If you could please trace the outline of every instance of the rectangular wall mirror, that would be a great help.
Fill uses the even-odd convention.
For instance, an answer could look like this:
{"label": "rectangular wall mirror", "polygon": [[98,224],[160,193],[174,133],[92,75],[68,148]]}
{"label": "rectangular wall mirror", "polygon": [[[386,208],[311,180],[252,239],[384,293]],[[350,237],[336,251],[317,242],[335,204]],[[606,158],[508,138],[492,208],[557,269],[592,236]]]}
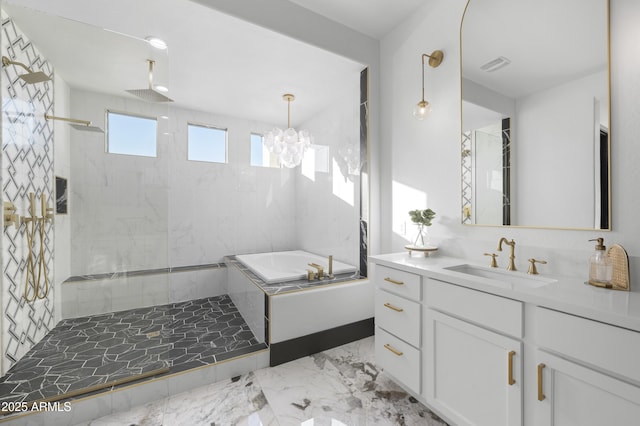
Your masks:
{"label": "rectangular wall mirror", "polygon": [[514,226],[573,229],[611,229],[610,147],[609,0],[547,0],[514,2],[510,0],[469,0],[463,17],[461,29],[461,104],[462,224],[475,225]]}

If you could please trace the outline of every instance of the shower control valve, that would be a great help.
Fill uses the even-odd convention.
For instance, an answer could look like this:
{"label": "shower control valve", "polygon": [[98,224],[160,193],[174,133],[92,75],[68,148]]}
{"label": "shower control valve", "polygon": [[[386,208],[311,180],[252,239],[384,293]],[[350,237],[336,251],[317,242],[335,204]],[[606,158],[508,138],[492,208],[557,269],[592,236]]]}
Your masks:
{"label": "shower control valve", "polygon": [[20,216],[16,213],[17,209],[13,203],[9,201],[5,201],[3,204],[3,210],[4,226],[7,227],[13,224],[17,229],[20,224]]}

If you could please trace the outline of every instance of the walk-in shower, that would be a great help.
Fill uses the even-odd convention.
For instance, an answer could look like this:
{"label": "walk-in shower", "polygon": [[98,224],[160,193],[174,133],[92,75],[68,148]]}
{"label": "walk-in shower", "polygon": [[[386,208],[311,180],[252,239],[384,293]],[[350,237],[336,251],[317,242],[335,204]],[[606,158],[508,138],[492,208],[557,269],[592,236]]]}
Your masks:
{"label": "walk-in shower", "polygon": [[[338,259],[360,271],[366,271],[367,230],[360,172],[365,165],[366,129],[366,79],[361,82],[363,65],[222,14],[200,4],[181,0],[175,10],[188,14],[191,29],[182,43],[172,37],[172,52],[154,50],[140,40],[54,15],[60,9],[43,3],[49,14],[3,2],[1,53],[50,75],[52,83],[27,84],[11,68],[3,69],[2,102],[3,108],[2,201],[12,201],[17,216],[29,216],[29,194],[34,192],[35,200],[69,200],[44,229],[44,249],[41,254],[39,229],[26,235],[25,224],[5,227],[0,246],[2,259],[1,356],[0,400],[35,401],[75,398],[74,405],[95,399],[123,401],[125,392],[135,392],[135,404],[147,395],[147,384],[175,390],[175,383],[199,376],[211,382],[241,374],[234,365],[255,369],[269,364],[271,330],[283,356],[295,353],[283,326],[301,323],[286,316],[288,301],[297,306],[301,298],[316,307],[317,297],[289,284],[270,283],[278,300],[270,307],[265,291],[248,279],[231,281],[229,275],[247,278],[244,271],[224,263],[227,255],[308,248],[322,256],[334,255],[337,276]],[[273,127],[279,114],[271,118],[261,99],[280,84],[319,94],[300,124],[318,129],[316,160],[298,169],[271,167],[267,158],[253,165],[253,140]],[[223,163],[188,159],[195,151],[187,129],[194,124],[222,130]],[[43,258],[51,275],[48,295],[28,303],[24,297],[27,238],[35,245],[33,267],[37,278],[39,258]],[[367,289],[366,279],[351,285],[332,281],[325,289],[314,289],[331,305],[332,294]],[[239,75],[247,58],[236,52],[252,50],[251,62],[269,70],[248,80]],[[150,29],[153,14],[136,20],[135,34],[157,34],[163,26]],[[331,326],[339,315],[332,314],[324,321],[306,318],[315,328],[304,329],[305,336]],[[148,88],[128,91],[135,83],[143,62],[149,69]],[[109,151],[117,143],[128,148],[149,141],[150,153]],[[111,111],[130,119],[119,141],[117,121],[105,119]],[[171,83],[171,99],[156,91],[156,83]],[[300,71],[288,61],[293,50],[302,65],[312,65]],[[357,152],[346,169],[344,146]],[[270,326],[266,320],[272,306],[280,314]],[[74,130],[94,130],[92,122],[104,127],[104,133],[87,133]],[[131,32],[129,19],[111,25]],[[233,109],[232,99],[247,99],[241,109]],[[66,182],[65,191],[55,188],[57,179]],[[246,297],[250,290],[258,294],[255,299]],[[146,381],[133,388],[130,381]]]}

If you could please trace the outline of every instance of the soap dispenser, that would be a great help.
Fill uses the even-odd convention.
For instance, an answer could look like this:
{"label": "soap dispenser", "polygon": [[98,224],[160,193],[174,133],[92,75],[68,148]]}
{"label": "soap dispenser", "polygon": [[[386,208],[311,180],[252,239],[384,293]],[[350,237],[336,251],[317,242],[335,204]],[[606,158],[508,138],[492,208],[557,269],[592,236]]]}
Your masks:
{"label": "soap dispenser", "polygon": [[611,287],[612,271],[612,261],[606,252],[606,248],[603,243],[604,239],[600,238],[589,240],[590,241],[597,241],[594,254],[590,257],[589,264],[589,284],[600,287]]}

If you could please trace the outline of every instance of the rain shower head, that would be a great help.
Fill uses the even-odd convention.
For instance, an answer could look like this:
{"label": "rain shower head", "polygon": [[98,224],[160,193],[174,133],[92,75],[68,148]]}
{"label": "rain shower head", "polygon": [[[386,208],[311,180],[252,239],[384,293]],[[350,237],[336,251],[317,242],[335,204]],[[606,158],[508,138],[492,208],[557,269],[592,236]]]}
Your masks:
{"label": "rain shower head", "polygon": [[11,61],[7,56],[2,56],[2,65],[5,66],[12,65],[16,65],[22,67],[29,72],[26,74],[19,75],[20,78],[24,80],[28,84],[33,84],[37,83],[52,80],[48,75],[41,71],[34,72],[28,67],[22,63],[15,61]]}
{"label": "rain shower head", "polygon": [[153,102],[173,102],[173,100],[153,89],[153,66],[156,61],[150,60],[146,60],[149,64],[149,84],[148,88],[144,89],[137,89],[125,90],[129,93],[142,99],[146,101]]}
{"label": "rain shower head", "polygon": [[78,130],[83,131],[87,131],[99,133],[104,133],[104,130],[101,128],[96,126],[92,126],[90,121],[71,118],[61,117],[49,115],[45,115],[45,119],[58,120],[65,121],[71,123],[70,126]]}
{"label": "rain shower head", "polygon": [[103,129],[97,126],[92,126],[90,122],[88,123],[90,124],[81,124],[83,125],[77,124],[70,124],[70,126],[78,130],[82,131],[86,131],[100,133],[104,133]]}

